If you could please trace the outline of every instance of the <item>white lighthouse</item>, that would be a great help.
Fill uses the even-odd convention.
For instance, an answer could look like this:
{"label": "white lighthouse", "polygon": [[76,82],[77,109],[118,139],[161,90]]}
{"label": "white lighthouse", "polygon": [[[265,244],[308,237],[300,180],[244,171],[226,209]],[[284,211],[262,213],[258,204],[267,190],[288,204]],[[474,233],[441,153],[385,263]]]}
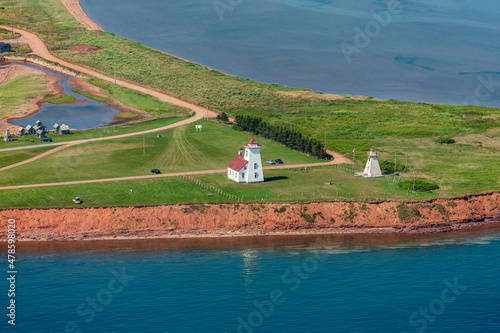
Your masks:
{"label": "white lighthouse", "polygon": [[248,183],[253,182],[263,182],[264,180],[260,151],[261,145],[252,137],[248,143],[244,145],[245,151],[241,148],[239,149],[236,157],[227,164],[228,178],[239,183],[244,182]]}
{"label": "white lighthouse", "polygon": [[368,160],[365,167],[364,171],[361,173],[356,173],[366,178],[382,177],[383,176],[380,168],[375,148],[372,147],[369,153],[368,154]]}

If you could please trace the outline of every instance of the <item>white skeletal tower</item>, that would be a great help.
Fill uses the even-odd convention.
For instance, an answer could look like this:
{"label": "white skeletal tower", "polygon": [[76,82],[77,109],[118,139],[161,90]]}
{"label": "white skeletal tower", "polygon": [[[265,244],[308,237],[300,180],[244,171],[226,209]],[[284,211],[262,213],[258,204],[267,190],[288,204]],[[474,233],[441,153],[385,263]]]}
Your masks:
{"label": "white skeletal tower", "polygon": [[372,147],[369,153],[368,154],[368,160],[366,164],[365,168],[361,176],[368,178],[381,177],[383,176],[380,168],[375,148]]}

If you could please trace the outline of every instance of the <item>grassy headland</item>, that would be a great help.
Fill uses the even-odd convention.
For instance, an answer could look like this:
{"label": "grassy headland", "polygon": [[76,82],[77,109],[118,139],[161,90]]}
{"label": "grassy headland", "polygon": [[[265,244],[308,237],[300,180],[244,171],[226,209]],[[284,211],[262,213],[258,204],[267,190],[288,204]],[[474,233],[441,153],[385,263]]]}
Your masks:
{"label": "grassy headland", "polygon": [[15,78],[8,80],[0,85],[1,96],[0,101],[0,119],[10,116],[19,114],[23,112],[27,113],[29,109],[28,104],[30,99],[50,93],[49,92],[46,83],[45,75],[41,74],[30,74],[19,75]]}
{"label": "grassy headland", "polygon": [[[146,47],[139,43],[105,32],[85,30],[77,23],[58,0],[20,1],[6,3],[0,11],[0,23],[9,24],[11,16],[15,26],[36,32],[57,55],[112,76],[116,65],[118,78],[140,83],[200,105],[208,104],[211,109],[225,112],[231,115],[244,114],[257,115],[271,122],[287,124],[318,140],[324,140],[326,134],[328,148],[351,156],[352,150],[356,145],[356,168],[361,169],[366,157],[366,151],[373,145],[377,147],[380,159],[391,161],[396,154],[399,160],[408,158],[408,167],[402,177],[411,178],[414,170],[421,177],[432,178],[442,187],[437,193],[442,196],[456,196],[500,189],[497,162],[500,157],[500,111],[494,108],[454,105],[444,105],[393,101],[378,101],[368,97],[363,99],[317,93],[306,90],[260,83],[223,74],[200,65],[184,61]],[[86,53],[62,53],[69,45],[87,44],[99,47],[98,51]],[[450,145],[435,143],[440,136],[453,137],[457,143]],[[209,158],[214,155],[213,147],[200,147],[200,151]],[[365,182],[365,190],[369,190],[372,180],[359,180]],[[225,147],[234,148],[229,141],[219,143]],[[209,177],[210,182],[219,183],[217,179]],[[123,143],[116,142],[118,150]],[[124,173],[130,171],[125,166]]]}

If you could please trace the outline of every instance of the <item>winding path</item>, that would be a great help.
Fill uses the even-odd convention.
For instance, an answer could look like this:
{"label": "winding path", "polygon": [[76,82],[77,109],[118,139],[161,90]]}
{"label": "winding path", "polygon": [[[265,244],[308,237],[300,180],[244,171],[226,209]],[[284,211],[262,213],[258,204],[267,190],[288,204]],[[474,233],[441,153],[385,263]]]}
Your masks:
{"label": "winding path", "polygon": [[[195,116],[189,118],[172,124],[161,127],[143,131],[112,136],[54,143],[49,145],[59,146],[59,147],[21,162],[0,168],[0,172],[24,164],[29,163],[65,148],[82,143],[96,141],[108,140],[129,137],[166,130],[192,123],[197,121],[205,117],[205,115],[213,117],[218,114],[194,104],[179,99],[156,90],[133,83],[121,80],[116,80],[116,84],[129,89],[138,91],[152,96],[162,101],[190,109],[195,112]],[[13,28],[14,32],[18,33],[22,36],[18,40],[29,45],[34,54],[48,61],[60,63],[60,65],[74,70],[113,83],[115,79],[102,74],[92,69],[69,62],[54,55],[49,51],[41,39],[34,34],[30,32],[15,28]],[[150,175],[78,181],[55,183],[22,185],[2,187],[0,189],[8,189],[77,184],[114,181],[178,176],[183,175],[190,175],[220,173],[226,172],[225,168],[218,170],[210,170],[174,173],[158,175]],[[307,167],[319,165],[350,163],[348,159],[342,155],[332,151],[326,150],[335,157],[333,161],[307,164],[265,167],[265,169],[294,168]],[[7,151],[41,147],[45,146],[32,145],[30,146],[25,146],[0,149],[0,151]],[[12,28],[0,24],[0,28],[11,30]]]}

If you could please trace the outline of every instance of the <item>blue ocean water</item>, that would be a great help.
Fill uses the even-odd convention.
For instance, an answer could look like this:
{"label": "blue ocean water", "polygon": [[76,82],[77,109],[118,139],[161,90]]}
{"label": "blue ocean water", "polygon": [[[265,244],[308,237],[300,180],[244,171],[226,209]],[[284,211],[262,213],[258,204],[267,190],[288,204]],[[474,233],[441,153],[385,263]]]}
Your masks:
{"label": "blue ocean water", "polygon": [[83,103],[67,104],[54,104],[46,103],[42,104],[40,110],[36,113],[28,117],[20,119],[13,119],[10,123],[26,127],[28,125],[34,126],[38,119],[50,129],[56,123],[60,125],[64,124],[68,125],[71,129],[85,129],[99,127],[113,122],[114,118],[119,112],[119,111],[101,102],[91,99],[80,94],[76,93],[71,90],[74,86],[69,83],[72,77],[53,71],[49,69],[32,64],[22,63],[17,63],[20,65],[31,67],[62,78],[59,84],[64,88],[63,92],[73,96],[78,100],[83,101]]}
{"label": "blue ocean water", "polygon": [[132,241],[18,243],[16,299],[17,309],[16,328],[9,331],[5,314],[0,324],[0,331],[31,332],[324,332],[500,332],[500,290],[498,283],[500,272],[500,229],[498,225],[483,230],[424,236],[396,235],[346,235],[245,237],[214,239],[175,239]]}
{"label": "blue ocean water", "polygon": [[186,1],[160,0],[133,1],[129,0],[102,1],[98,0],[81,0],[82,7],[89,16],[106,30],[143,43],[148,46],[242,77],[264,82],[271,82],[332,93],[355,94],[404,100],[458,104],[474,104],[500,107],[500,25],[497,14],[500,10],[500,2],[492,0],[389,0],[383,1],[363,0],[359,1],[339,0],[190,0]]}

